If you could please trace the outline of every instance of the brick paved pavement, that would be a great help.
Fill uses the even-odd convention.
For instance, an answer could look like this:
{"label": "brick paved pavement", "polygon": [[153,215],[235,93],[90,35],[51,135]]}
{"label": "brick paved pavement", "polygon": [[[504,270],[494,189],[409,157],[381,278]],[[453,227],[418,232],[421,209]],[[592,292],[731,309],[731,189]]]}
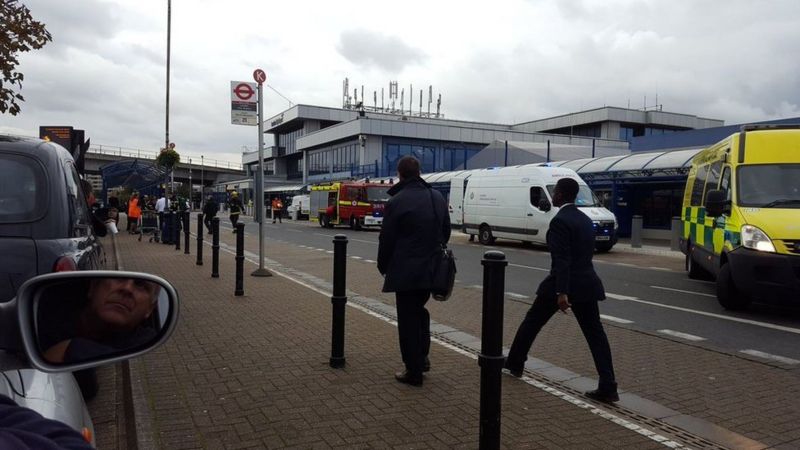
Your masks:
{"label": "brick paved pavement", "polygon": [[[399,384],[391,377],[399,365],[396,329],[388,323],[352,308],[347,309],[347,369],[335,371],[327,366],[330,344],[330,299],[281,277],[245,279],[245,297],[233,297],[233,257],[222,253],[219,279],[211,279],[208,252],[205,266],[195,266],[195,255],[187,256],[170,246],[134,242],[133,237],[121,236],[120,245],[125,269],[156,273],[172,281],[182,298],[180,324],[168,344],[132,363],[133,376],[146,397],[137,399],[148,411],[145,427],[154,431],[153,447],[164,448],[477,448],[478,429],[478,390],[479,370],[476,361],[434,343],[431,353],[433,368],[422,390]],[[659,443],[510,377],[503,377],[503,443],[506,448],[663,448]]]}
{"label": "brick paved pavement", "polygon": [[[800,371],[751,359],[746,356],[726,353],[706,346],[675,341],[665,337],[606,323],[621,388],[685,414],[701,418],[776,448],[797,448],[800,443]],[[533,349],[534,355],[548,362],[586,376],[594,377],[595,373],[590,354],[574,318],[556,315],[539,337]],[[458,286],[452,300],[446,303],[430,302],[431,317],[435,320],[476,336],[481,334],[481,290]],[[327,280],[332,279],[331,254],[300,248],[294,244],[267,240],[267,256],[286,266],[294,267]],[[348,260],[348,286],[359,293],[394,305],[394,296],[380,293],[381,280],[374,265],[363,261]],[[506,302],[504,342],[510,343],[518,325],[528,308],[527,304],[508,298]],[[257,238],[252,238],[246,244],[249,251],[257,252]],[[545,274],[531,276],[532,289]],[[223,241],[233,245],[232,237],[222,232]]]}

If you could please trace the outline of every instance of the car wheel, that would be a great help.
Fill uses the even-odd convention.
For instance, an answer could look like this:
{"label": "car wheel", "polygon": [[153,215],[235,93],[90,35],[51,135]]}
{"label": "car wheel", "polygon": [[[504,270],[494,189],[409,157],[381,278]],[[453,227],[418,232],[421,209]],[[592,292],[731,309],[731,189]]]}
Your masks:
{"label": "car wheel", "polygon": [[730,264],[726,263],[721,267],[717,280],[717,298],[719,303],[725,308],[731,310],[740,310],[745,308],[750,304],[751,299],[737,288],[733,279],[730,268]]}
{"label": "car wheel", "polygon": [[494,243],[495,239],[492,234],[490,226],[484,224],[480,226],[478,238],[480,243],[486,245],[490,245]]}
{"label": "car wheel", "polygon": [[606,253],[610,251],[613,247],[614,244],[609,242],[601,242],[603,243],[598,243],[596,244],[596,248],[597,252],[602,253]]}

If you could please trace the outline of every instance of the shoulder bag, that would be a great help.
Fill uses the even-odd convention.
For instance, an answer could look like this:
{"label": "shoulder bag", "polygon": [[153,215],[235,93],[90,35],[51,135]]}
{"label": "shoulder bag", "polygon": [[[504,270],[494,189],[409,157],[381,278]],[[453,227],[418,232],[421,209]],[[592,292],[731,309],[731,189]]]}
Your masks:
{"label": "shoulder bag", "polygon": [[434,299],[438,301],[445,301],[450,298],[454,286],[456,270],[455,259],[452,250],[447,248],[446,243],[442,242],[441,235],[441,228],[442,224],[432,194],[432,189],[429,189],[433,211],[437,225],[436,233],[440,248],[435,254],[432,263],[433,274],[431,288],[431,293]]}

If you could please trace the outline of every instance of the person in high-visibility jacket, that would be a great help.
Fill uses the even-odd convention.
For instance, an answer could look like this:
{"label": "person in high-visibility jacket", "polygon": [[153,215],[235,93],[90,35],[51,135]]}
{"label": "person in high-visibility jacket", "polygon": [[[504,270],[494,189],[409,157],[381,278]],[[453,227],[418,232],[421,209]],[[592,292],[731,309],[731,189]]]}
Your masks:
{"label": "person in high-visibility jacket", "polygon": [[141,208],[139,205],[139,198],[138,193],[134,193],[131,197],[128,206],[128,222],[130,225],[130,233],[134,234],[138,233],[138,221],[141,216]]}
{"label": "person in high-visibility jacket", "polygon": [[279,197],[275,197],[272,201],[272,209],[273,217],[272,224],[276,223],[276,218],[281,224],[282,222],[281,216],[283,208],[283,203]]}
{"label": "person in high-visibility jacket", "polygon": [[238,194],[235,190],[231,195],[230,199],[228,203],[229,212],[229,216],[233,227],[233,233],[236,233],[236,227],[241,213],[243,209],[243,203],[239,198]]}

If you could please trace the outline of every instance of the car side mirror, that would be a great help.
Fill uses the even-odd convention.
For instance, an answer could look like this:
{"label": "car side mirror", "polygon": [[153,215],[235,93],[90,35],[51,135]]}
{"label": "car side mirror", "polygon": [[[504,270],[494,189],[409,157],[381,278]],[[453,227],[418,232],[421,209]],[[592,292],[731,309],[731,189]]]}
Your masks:
{"label": "car side mirror", "polygon": [[725,212],[728,204],[726,192],[721,190],[709,190],[706,195],[705,207],[707,216],[714,217],[719,217]]}
{"label": "car side mirror", "polygon": [[74,371],[118,362],[142,355],[164,343],[176,327],[179,310],[178,295],[172,286],[162,278],[144,273],[114,271],[79,271],[48,274],[29,279],[20,289],[16,299],[18,321],[23,349],[33,367],[46,372]]}
{"label": "car side mirror", "polygon": [[540,199],[538,206],[538,208],[542,211],[546,212],[550,211],[552,207],[549,201],[548,200],[543,198],[544,199]]}

